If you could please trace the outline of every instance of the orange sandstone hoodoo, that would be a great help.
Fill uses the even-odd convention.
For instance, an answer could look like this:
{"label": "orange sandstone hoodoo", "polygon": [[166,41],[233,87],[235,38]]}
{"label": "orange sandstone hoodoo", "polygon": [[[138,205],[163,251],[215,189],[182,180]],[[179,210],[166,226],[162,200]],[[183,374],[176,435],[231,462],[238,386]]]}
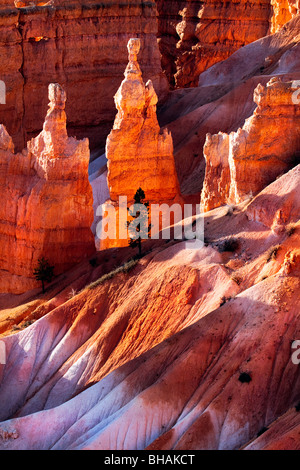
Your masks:
{"label": "orange sandstone hoodoo", "polygon": [[229,134],[220,132],[214,135],[207,134],[204,150],[204,156],[206,160],[206,171],[201,200],[202,210],[207,211],[227,203],[240,203],[251,195],[256,195],[279,176],[286,172],[297,163],[299,150],[300,132],[299,128],[300,118],[300,109],[296,81],[283,82],[277,77],[273,77],[264,88],[260,83],[254,91],[254,100],[257,106],[252,116],[246,119],[244,126],[236,131]]}
{"label": "orange sandstone hoodoo", "polygon": [[41,134],[27,143],[27,149],[20,153],[14,154],[14,146],[11,138],[2,124],[0,128],[0,186],[2,195],[0,209],[0,292],[22,293],[38,286],[33,274],[38,258],[45,256],[55,268],[55,274],[60,274],[93,253],[95,249],[94,239],[90,228],[93,220],[93,206],[92,189],[88,181],[89,149],[89,139],[79,141],[67,135],[65,106],[66,94],[59,84],[49,84],[49,108]]}

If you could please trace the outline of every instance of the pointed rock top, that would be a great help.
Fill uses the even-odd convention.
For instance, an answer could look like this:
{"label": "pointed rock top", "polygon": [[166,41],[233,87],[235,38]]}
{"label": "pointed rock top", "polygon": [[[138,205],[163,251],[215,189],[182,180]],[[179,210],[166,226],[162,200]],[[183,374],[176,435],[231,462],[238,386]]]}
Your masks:
{"label": "pointed rock top", "polygon": [[129,55],[129,62],[127,66],[124,74],[126,79],[129,80],[135,80],[137,79],[142,80],[142,75],[140,67],[137,60],[137,57],[140,51],[141,46],[141,42],[139,38],[131,38],[128,42],[127,47]]}
{"label": "pointed rock top", "polygon": [[65,109],[66,97],[66,93],[62,86],[57,83],[50,83],[48,89],[49,104],[52,109]]}
{"label": "pointed rock top", "polygon": [[127,50],[128,48],[129,58],[129,62],[133,62],[137,61],[137,57],[140,51],[141,43],[139,38],[132,38],[128,41]]}

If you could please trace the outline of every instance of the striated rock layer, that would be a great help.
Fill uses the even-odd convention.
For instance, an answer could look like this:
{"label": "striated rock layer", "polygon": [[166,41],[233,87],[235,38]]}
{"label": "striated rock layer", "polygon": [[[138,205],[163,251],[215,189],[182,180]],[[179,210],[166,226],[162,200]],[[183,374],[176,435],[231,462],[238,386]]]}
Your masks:
{"label": "striated rock layer", "polygon": [[177,87],[197,86],[200,74],[214,64],[227,58],[238,49],[266,35],[269,28],[269,18],[271,13],[270,0],[253,0],[249,1],[241,0],[233,2],[211,0],[199,1],[189,0],[185,1],[157,0],[157,5],[159,13],[159,45],[163,57],[162,64],[170,82]]}
{"label": "striated rock layer", "polygon": [[[69,97],[67,108],[69,133],[78,137],[88,137],[92,147],[104,146],[106,137],[110,130],[115,116],[113,97],[121,82],[124,69],[127,62],[126,45],[130,37],[134,34],[141,38],[143,57],[141,66],[146,78],[152,79],[157,92],[161,97],[168,89],[168,83],[161,70],[160,55],[156,39],[157,30],[156,7],[155,2],[140,0],[116,2],[110,0],[100,3],[89,0],[80,1],[75,0],[63,1],[54,0],[50,2],[15,2],[20,8],[14,8],[14,2],[0,10],[0,79],[5,82],[7,90],[6,105],[0,105],[0,122],[5,124],[18,150],[24,148],[28,139],[35,136],[41,131],[47,107],[46,93],[49,83],[57,82],[63,85]],[[29,3],[32,6],[21,6]]]}
{"label": "striated rock layer", "polygon": [[55,268],[54,273],[59,274],[91,254],[95,249],[93,237],[90,227],[93,221],[92,190],[88,180],[89,148],[88,139],[78,141],[67,136],[65,106],[66,94],[59,84],[50,84],[49,89],[49,108],[42,131],[37,137],[29,142],[26,149],[21,153],[14,154],[14,146],[11,138],[2,124],[0,128],[0,180],[2,199],[0,210],[0,292],[22,293],[39,285],[32,275],[39,257],[45,256]]}
{"label": "striated rock layer", "polygon": [[153,203],[176,202],[180,193],[173,154],[173,143],[171,135],[166,128],[161,133],[156,114],[156,106],[158,99],[151,80],[144,84],[141,71],[137,59],[140,48],[140,40],[136,37],[128,42],[129,60],[125,73],[125,77],[115,97],[115,101],[118,111],[113,128],[107,139],[106,148],[107,166],[108,170],[107,179],[111,202],[118,206],[119,196],[127,197],[127,201],[131,204],[138,187],[142,188],[149,202]]}
{"label": "striated rock layer", "polygon": [[254,100],[257,106],[252,116],[246,120],[244,126],[237,131],[229,134],[221,133],[214,135],[208,134],[204,147],[204,154],[206,161],[206,171],[201,200],[202,210],[207,211],[226,203],[239,203],[251,195],[255,195],[265,187],[277,177],[285,172],[299,160],[300,144],[300,107],[298,103],[298,91],[294,82],[283,82],[278,78],[273,77],[264,88],[260,83],[254,91]]}
{"label": "striated rock layer", "polygon": [[172,91],[164,105],[159,107],[158,119],[161,126],[167,126],[172,135],[174,146],[174,157],[182,194],[197,195],[201,194],[205,173],[205,160],[203,156],[203,148],[207,133],[216,134],[220,131],[229,134],[244,125],[245,120],[252,115],[256,106],[253,100],[253,91],[260,82],[264,86],[272,77],[277,76],[284,81],[295,81],[295,97],[299,100],[299,92],[297,88],[300,78],[300,15],[298,15],[283,28],[279,32],[261,39],[238,50],[225,61],[216,64],[201,74],[198,87],[181,89]]}

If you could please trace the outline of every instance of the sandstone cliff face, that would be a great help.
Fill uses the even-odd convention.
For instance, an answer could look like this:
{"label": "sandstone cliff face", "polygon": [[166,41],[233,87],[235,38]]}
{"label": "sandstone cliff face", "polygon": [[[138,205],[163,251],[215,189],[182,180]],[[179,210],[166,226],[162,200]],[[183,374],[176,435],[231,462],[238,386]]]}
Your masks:
{"label": "sandstone cliff face", "polygon": [[[69,97],[67,105],[69,133],[79,138],[88,137],[92,148],[103,148],[115,116],[113,97],[119,87],[127,60],[125,46],[133,34],[141,39],[142,49],[141,67],[146,80],[151,79],[159,98],[164,97],[168,89],[168,84],[161,67],[161,51],[163,68],[173,86],[196,86],[200,73],[215,63],[226,58],[240,47],[267,34],[272,10],[269,0],[248,2],[180,1],[151,1],[137,0],[133,3],[128,1],[120,3],[110,2],[95,4],[91,0],[53,1],[32,1],[1,2],[0,29],[0,49],[1,55],[0,80],[4,80],[7,90],[7,103],[0,106],[0,121],[6,126],[19,152],[29,139],[40,132],[47,106],[46,93],[49,82],[58,82],[64,85]],[[284,20],[274,20],[278,28]],[[279,0],[275,5],[283,5],[285,0]],[[158,33],[159,49],[157,44]]]}
{"label": "sandstone cliff face", "polygon": [[87,139],[80,141],[67,137],[65,107],[66,95],[59,85],[50,84],[49,89],[49,108],[42,132],[34,139],[29,142],[26,150],[15,155],[12,140],[5,128],[1,125],[1,159],[1,180],[2,202],[0,209],[0,292],[22,293],[39,285],[32,275],[38,259],[44,255],[55,268],[55,274],[59,274],[94,252],[94,241],[90,227],[93,221],[92,190],[88,181],[89,148]]}
{"label": "sandstone cliff face", "polygon": [[271,33],[277,32],[280,28],[294,17],[300,12],[300,4],[299,0],[271,0],[272,10],[271,22],[270,29]]}
{"label": "sandstone cliff face", "polygon": [[227,60],[217,63],[201,74],[198,87],[173,90],[164,104],[158,108],[158,118],[161,127],[167,126],[172,135],[174,146],[174,157],[182,196],[193,195],[198,198],[202,190],[205,173],[205,160],[203,156],[203,147],[205,143],[207,132],[213,135],[221,132],[229,134],[243,126],[246,119],[252,115],[256,106],[253,100],[253,91],[259,83],[265,85],[274,76],[279,76],[284,81],[299,81],[300,53],[300,15],[299,14],[277,33],[270,35],[241,48],[230,56]]}
{"label": "sandstone cliff face", "polygon": [[160,55],[156,40],[157,24],[155,2],[135,1],[96,3],[90,0],[79,1],[29,2],[32,6],[22,7],[19,1],[19,9],[8,5],[0,16],[0,50],[1,54],[0,77],[7,84],[7,98],[6,105],[0,105],[0,122],[6,126],[18,150],[24,148],[28,139],[37,135],[42,128],[43,120],[47,107],[46,93],[49,82],[58,82],[64,86],[69,97],[67,105],[68,123],[68,131],[79,138],[88,137],[92,147],[105,146],[105,139],[111,128],[115,114],[113,98],[122,80],[123,72],[127,62],[126,45],[132,34],[136,34],[141,40],[143,55],[141,66],[146,78],[151,78],[158,95],[162,96],[168,89],[167,81],[161,70]]}
{"label": "sandstone cliff face", "polygon": [[300,108],[296,98],[294,82],[283,82],[277,78],[272,78],[265,87],[259,84],[254,91],[254,100],[257,105],[253,115],[246,120],[243,127],[228,135],[222,133],[212,136],[208,133],[204,148],[204,154],[206,161],[206,171],[201,200],[202,209],[207,211],[226,203],[239,203],[251,195],[255,195],[277,177],[285,172],[299,160],[300,136],[299,126],[300,118]]}
{"label": "sandstone cliff face", "polygon": [[270,0],[252,0],[248,2],[242,0],[235,2],[209,0],[201,1],[184,1],[156,0],[159,13],[159,45],[163,57],[162,62],[163,68],[173,86],[180,87],[197,86],[199,75],[215,63],[225,59],[239,48],[266,35],[269,28],[269,19],[271,11]]}

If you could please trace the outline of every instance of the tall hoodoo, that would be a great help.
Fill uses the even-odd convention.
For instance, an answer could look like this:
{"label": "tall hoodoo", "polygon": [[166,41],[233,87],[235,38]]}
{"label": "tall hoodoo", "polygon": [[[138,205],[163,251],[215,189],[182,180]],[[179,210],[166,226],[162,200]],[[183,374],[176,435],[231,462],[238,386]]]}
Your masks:
{"label": "tall hoodoo", "polygon": [[[118,112],[115,119],[113,128],[107,139],[106,148],[106,156],[108,160],[108,184],[110,196],[108,203],[114,205],[119,211],[118,202],[120,196],[126,196],[130,205],[137,190],[140,186],[145,193],[147,200],[151,203],[168,203],[179,202],[180,196],[180,190],[174,161],[172,136],[166,128],[161,132],[156,115],[156,107],[158,99],[151,80],[144,84],[137,58],[141,45],[140,38],[131,38],[128,43],[129,62],[125,71],[125,76],[115,96],[115,102]],[[112,240],[100,245],[104,247],[124,245],[127,241]]]}
{"label": "tall hoodoo", "polygon": [[4,126],[0,126],[0,183],[2,194],[2,203],[0,209],[0,292],[21,293],[38,286],[33,274],[38,259],[44,255],[55,268],[55,274],[60,274],[93,253],[95,249],[94,239],[90,228],[93,220],[93,205],[92,190],[88,180],[89,150],[88,138],[81,141],[67,136],[65,107],[66,93],[59,84],[49,84],[49,108],[42,131],[37,137],[28,142],[27,149],[15,155],[12,141]]}
{"label": "tall hoodoo", "polygon": [[141,186],[151,201],[164,202],[161,200],[172,200],[179,194],[179,188],[173,154],[173,147],[172,136],[167,130],[161,131],[157,119],[156,112],[157,96],[151,80],[144,84],[141,71],[137,60],[137,56],[140,50],[140,39],[134,38],[128,42],[129,62],[125,71],[125,78],[115,96],[115,103],[118,111],[113,128],[107,139],[106,148],[106,154],[108,161],[108,182],[111,201],[117,201],[119,195],[127,196],[128,200],[132,200],[137,188]]}

